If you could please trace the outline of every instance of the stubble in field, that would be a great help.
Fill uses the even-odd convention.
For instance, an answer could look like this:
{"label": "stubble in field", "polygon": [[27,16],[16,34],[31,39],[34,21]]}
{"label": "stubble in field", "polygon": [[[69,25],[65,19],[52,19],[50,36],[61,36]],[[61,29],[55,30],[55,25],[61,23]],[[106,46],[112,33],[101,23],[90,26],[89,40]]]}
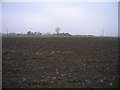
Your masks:
{"label": "stubble in field", "polygon": [[3,81],[2,86],[3,84],[3,88],[22,88],[26,87],[31,88],[86,88],[103,87],[107,88],[112,87],[118,87],[118,69],[117,63],[118,57],[117,38],[111,38],[89,37],[91,38],[85,37],[58,37],[44,38],[36,37],[32,38],[28,37],[3,37],[3,46],[2,57],[3,57],[2,61],[3,77],[2,76]]}

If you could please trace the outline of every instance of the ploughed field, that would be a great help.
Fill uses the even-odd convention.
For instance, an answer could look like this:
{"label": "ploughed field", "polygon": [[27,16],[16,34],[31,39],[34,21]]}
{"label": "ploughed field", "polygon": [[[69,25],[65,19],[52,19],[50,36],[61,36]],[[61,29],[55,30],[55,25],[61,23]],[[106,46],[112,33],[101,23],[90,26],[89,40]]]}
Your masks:
{"label": "ploughed field", "polygon": [[114,88],[118,87],[118,47],[117,49],[118,43],[117,38],[99,37],[3,37],[2,40],[2,87],[5,88],[109,88],[114,87]]}

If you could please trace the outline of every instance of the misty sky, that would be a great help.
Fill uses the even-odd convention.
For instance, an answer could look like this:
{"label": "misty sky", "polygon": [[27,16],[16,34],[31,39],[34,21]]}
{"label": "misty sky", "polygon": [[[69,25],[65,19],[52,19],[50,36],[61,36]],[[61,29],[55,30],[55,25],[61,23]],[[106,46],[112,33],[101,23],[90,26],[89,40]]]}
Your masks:
{"label": "misty sky", "polygon": [[44,33],[46,32],[55,33],[55,29],[56,27],[60,27],[61,29],[60,33],[64,32],[65,33],[67,32],[73,35],[79,34],[80,35],[95,35],[100,36],[102,32],[102,29],[104,29],[104,35],[109,36],[117,36],[118,34],[118,3],[116,2],[2,2],[2,32],[7,33],[6,28],[8,28],[8,32],[12,32],[21,33],[19,32],[25,33],[28,31],[38,32],[42,32]]}

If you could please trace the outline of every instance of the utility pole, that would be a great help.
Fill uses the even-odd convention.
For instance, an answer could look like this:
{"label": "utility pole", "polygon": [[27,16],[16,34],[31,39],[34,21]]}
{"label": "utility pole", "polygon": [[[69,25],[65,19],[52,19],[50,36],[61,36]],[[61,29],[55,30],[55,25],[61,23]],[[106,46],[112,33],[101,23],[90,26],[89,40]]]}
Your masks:
{"label": "utility pole", "polygon": [[8,36],[8,28],[6,28],[7,34]]}
{"label": "utility pole", "polygon": [[104,29],[102,29],[102,36],[104,36]]}

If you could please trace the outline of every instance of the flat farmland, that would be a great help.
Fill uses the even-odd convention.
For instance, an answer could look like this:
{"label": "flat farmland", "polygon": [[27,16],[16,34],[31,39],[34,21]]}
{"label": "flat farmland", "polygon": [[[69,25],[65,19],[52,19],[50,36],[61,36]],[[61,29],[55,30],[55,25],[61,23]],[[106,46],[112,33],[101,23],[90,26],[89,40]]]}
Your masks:
{"label": "flat farmland", "polygon": [[74,37],[70,36],[72,37],[2,37],[2,88],[117,88],[118,86],[118,43],[117,38],[105,37]]}

